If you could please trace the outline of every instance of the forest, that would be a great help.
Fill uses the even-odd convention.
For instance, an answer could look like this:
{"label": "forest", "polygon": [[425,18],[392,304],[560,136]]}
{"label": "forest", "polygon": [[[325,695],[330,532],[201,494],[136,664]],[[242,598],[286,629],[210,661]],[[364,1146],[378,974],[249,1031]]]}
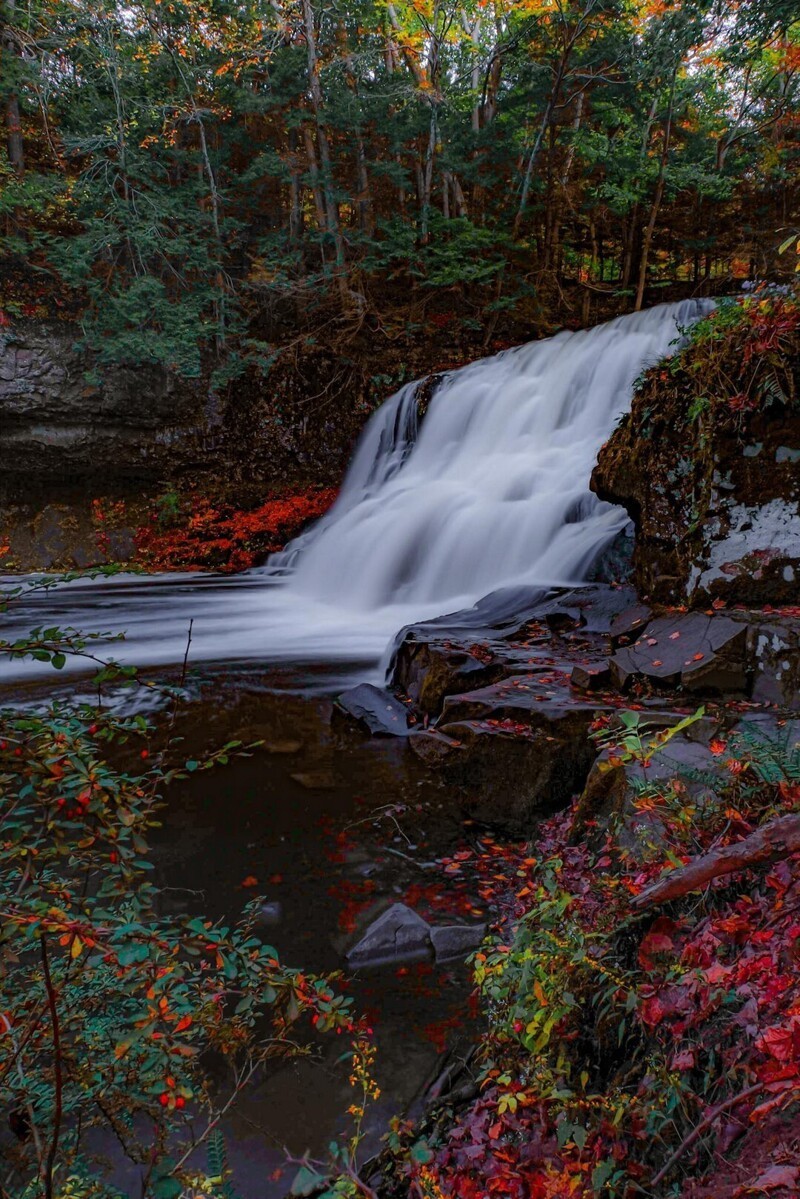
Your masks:
{"label": "forest", "polygon": [[361,326],[388,343],[400,333],[446,338],[464,330],[482,345],[525,329],[578,325],[678,294],[722,291],[788,269],[777,251],[796,229],[798,190],[798,16],[792,0],[684,0],[468,0],[244,2],[5,2],[2,18],[2,86],[7,152],[2,161],[0,299],[5,316],[78,317],[87,342],[105,363],[152,360],[192,377],[213,370],[219,383],[249,368],[264,373],[303,338],[347,337]]}

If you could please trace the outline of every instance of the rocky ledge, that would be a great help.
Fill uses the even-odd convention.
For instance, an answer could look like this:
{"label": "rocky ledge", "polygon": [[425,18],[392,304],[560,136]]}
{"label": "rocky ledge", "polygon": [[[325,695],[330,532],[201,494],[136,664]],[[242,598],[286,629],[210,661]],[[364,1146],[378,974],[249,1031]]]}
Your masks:
{"label": "rocky ledge", "polygon": [[633,711],[651,729],[673,727],[702,708],[704,716],[670,742],[670,753],[704,768],[715,764],[708,746],[735,727],[770,736],[783,727],[800,702],[800,608],[712,607],[705,611],[660,608],[640,602],[632,586],[597,584],[545,593],[494,625],[481,624],[479,611],[408,627],[397,640],[386,689],[363,685],[339,697],[337,711],[371,733],[407,737],[410,751],[462,791],[464,807],[472,817],[515,833],[528,831],[537,816],[565,805],[573,794],[584,792],[586,813],[620,811],[630,780],[599,764],[604,756],[590,734],[619,722],[619,713]]}

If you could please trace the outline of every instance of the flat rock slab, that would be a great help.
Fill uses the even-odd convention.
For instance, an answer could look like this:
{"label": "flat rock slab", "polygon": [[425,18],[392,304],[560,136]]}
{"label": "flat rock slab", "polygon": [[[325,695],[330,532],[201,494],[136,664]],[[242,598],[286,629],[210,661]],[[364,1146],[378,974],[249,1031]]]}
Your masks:
{"label": "flat rock slab", "polygon": [[336,699],[335,708],[340,715],[354,722],[374,736],[393,736],[404,737],[410,735],[409,714],[405,706],[394,696],[386,690],[368,683],[363,683],[345,692]]}
{"label": "flat rock slab", "polygon": [[507,732],[524,735],[526,730],[552,724],[579,712],[587,713],[590,721],[591,714],[605,706],[598,700],[590,700],[574,692],[570,686],[570,673],[562,669],[553,668],[547,672],[517,675],[490,686],[447,698],[437,727],[445,730],[449,724],[466,720],[494,722],[495,726],[504,725]]}
{"label": "flat rock slab", "polygon": [[357,943],[346,954],[348,965],[352,968],[379,966],[383,964],[417,960],[430,956],[432,948],[430,927],[425,920],[405,904],[396,903],[375,920]]}
{"label": "flat rock slab", "polygon": [[746,651],[746,627],[726,616],[692,612],[662,617],[650,622],[641,636],[631,645],[618,649],[610,661],[612,683],[621,691],[626,691],[638,679],[644,679],[654,684],[669,687],[681,686],[690,690],[716,692],[745,691],[747,686]]}
{"label": "flat rock slab", "polygon": [[[498,619],[496,626],[481,624],[470,625],[463,613],[403,629],[396,643],[391,666],[391,686],[406,695],[421,712],[431,717],[439,715],[447,696],[475,690],[499,680],[526,663],[536,648],[548,645],[557,658],[580,653],[579,642],[594,645],[594,656],[608,649],[607,638],[613,621],[636,602],[632,588],[596,584],[577,588],[540,592],[518,608],[512,619]],[[492,607],[487,603],[487,612],[480,613],[478,604],[473,615],[485,617]]]}

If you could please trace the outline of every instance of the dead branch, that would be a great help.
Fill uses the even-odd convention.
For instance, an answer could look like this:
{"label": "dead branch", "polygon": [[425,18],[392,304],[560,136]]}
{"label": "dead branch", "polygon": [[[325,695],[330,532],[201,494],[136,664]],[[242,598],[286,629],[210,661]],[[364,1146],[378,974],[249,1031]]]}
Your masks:
{"label": "dead branch", "polygon": [[717,849],[695,858],[648,887],[632,900],[632,907],[641,909],[681,897],[706,885],[713,880],[752,866],[770,864],[800,850],[800,815],[788,815],[772,821],[737,843]]}
{"label": "dead branch", "polygon": [[666,1177],[683,1154],[697,1142],[722,1113],[737,1106],[743,1101],[764,1089],[764,1083],[756,1083],[737,1094],[714,1106],[678,1147],[652,1180],[651,1187],[655,1187]]}

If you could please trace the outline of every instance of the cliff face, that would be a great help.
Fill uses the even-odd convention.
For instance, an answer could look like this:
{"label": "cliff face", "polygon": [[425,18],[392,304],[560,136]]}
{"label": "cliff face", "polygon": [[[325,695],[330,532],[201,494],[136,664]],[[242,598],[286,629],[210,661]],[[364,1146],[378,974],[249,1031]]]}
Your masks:
{"label": "cliff face", "polygon": [[705,604],[716,598],[751,604],[794,604],[800,595],[800,304],[789,296],[724,307],[700,326],[691,343],[669,366],[650,370],[636,395],[630,412],[601,451],[591,485],[600,498],[624,505],[636,525],[634,572],[638,592],[660,602]]}
{"label": "cliff face", "polygon": [[93,381],[92,361],[77,348],[79,330],[65,325],[22,322],[0,331],[0,451],[3,475],[55,481],[83,476],[126,478],[158,477],[175,468],[176,463],[197,461],[201,454],[202,439],[214,422],[214,408],[200,388],[184,385],[157,366],[117,367],[102,372],[99,382]]}

